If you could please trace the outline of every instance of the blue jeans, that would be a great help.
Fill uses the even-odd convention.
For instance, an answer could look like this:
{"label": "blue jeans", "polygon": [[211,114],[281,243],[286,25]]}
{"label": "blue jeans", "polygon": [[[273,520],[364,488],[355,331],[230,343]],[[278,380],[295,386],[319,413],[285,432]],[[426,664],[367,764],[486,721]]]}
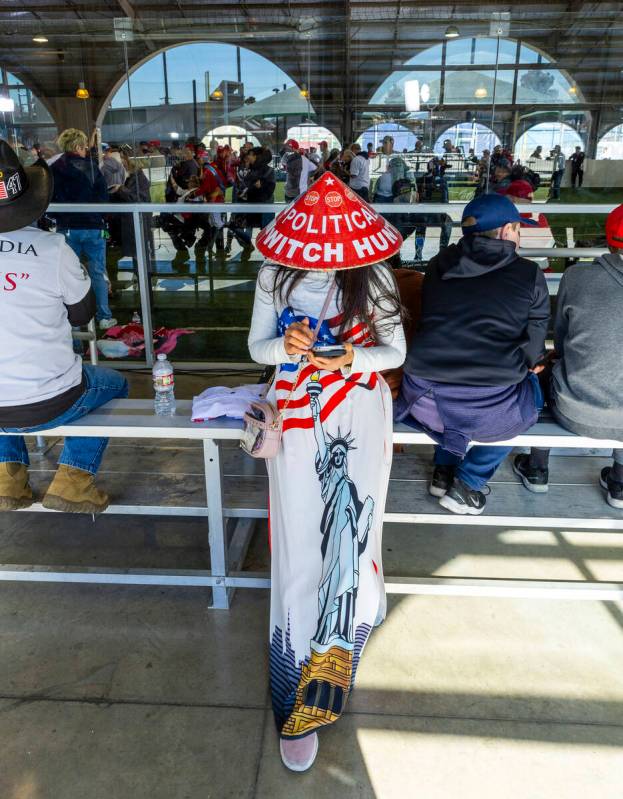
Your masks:
{"label": "blue jeans", "polygon": [[[124,398],[128,396],[128,385],[126,379],[116,371],[106,368],[83,365],[83,371],[85,386],[83,394],[67,411],[44,425],[28,428],[1,428],[4,433],[13,433],[17,435],[0,436],[0,462],[11,462],[29,465],[29,458],[24,438],[20,433],[42,431],[66,424],[81,418],[93,410],[116,398]],[[109,438],[81,437],[66,437],[61,455],[58,462],[65,465],[95,474],[99,467]]]}
{"label": "blue jeans", "polygon": [[106,269],[106,242],[100,229],[71,229],[61,231],[65,236],[67,242],[78,258],[86,257],[88,274],[89,274],[96,301],[96,316],[97,320],[113,318],[108,302],[108,283],[105,277]]}
{"label": "blue jeans", "polygon": [[560,190],[562,181],[564,174],[564,170],[558,170],[553,172],[552,176],[551,189],[551,194],[553,199],[560,199]]}
{"label": "blue jeans", "polygon": [[440,446],[435,447],[434,461],[435,465],[444,466],[456,466],[455,475],[470,488],[474,490],[480,490],[493,475],[502,462],[512,450],[512,447],[476,446],[470,448],[463,459],[445,450]]}
{"label": "blue jeans", "polygon": [[[470,447],[463,459],[445,450],[440,446],[435,446],[434,459],[434,464],[441,466],[456,466],[455,475],[473,490],[480,490],[492,477],[502,462],[512,451],[513,447],[479,446]],[[533,389],[535,406],[539,412],[543,409],[544,399],[538,378],[535,374],[530,373],[529,378]]]}

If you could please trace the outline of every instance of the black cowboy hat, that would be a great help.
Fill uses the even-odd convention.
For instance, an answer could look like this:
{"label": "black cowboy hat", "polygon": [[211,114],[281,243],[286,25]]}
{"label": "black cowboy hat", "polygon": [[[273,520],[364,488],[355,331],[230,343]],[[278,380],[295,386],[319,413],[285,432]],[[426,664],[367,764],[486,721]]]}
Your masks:
{"label": "black cowboy hat", "polygon": [[29,167],[23,167],[14,151],[6,141],[0,139],[0,233],[18,230],[31,224],[44,214],[51,200],[53,189],[53,179],[51,171],[42,158]]}

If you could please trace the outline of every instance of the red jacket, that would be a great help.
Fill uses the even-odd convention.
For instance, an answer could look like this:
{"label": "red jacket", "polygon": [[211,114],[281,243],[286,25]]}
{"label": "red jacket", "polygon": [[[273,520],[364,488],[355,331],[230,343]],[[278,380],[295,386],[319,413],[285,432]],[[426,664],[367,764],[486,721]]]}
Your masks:
{"label": "red jacket", "polygon": [[203,172],[200,185],[196,192],[196,196],[205,196],[208,202],[224,202],[225,198],[224,194],[227,182],[219,168],[213,162],[204,166]]}

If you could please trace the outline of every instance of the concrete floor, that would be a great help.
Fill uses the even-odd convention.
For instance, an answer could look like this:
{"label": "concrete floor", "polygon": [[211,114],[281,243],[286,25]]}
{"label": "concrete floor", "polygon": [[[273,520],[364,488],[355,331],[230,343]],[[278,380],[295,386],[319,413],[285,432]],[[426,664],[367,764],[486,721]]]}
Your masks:
{"label": "concrete floor", "polygon": [[[488,799],[622,799],[623,787],[623,608],[613,603],[390,597],[388,620],[373,634],[359,668],[357,688],[340,723],[322,733],[317,764],[307,775],[292,775],[281,766],[267,694],[268,595],[261,591],[239,591],[230,612],[208,610],[209,594],[204,590],[0,583],[0,799],[280,799],[352,799]],[[384,541],[386,573],[474,577],[483,576],[623,581],[623,534],[536,530],[387,525]],[[0,517],[0,562],[196,568],[208,563],[205,524],[190,518],[102,517],[96,520],[24,512]],[[143,454],[121,442],[110,447],[103,469],[128,471],[131,462],[190,471],[194,453],[170,448]],[[255,572],[267,568],[266,527],[260,524],[246,564]],[[46,459],[32,466],[41,473],[52,466]]]}

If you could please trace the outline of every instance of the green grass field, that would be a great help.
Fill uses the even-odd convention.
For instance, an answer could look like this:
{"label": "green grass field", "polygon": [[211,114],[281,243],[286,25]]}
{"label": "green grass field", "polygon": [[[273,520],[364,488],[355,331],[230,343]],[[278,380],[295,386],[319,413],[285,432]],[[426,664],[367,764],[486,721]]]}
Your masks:
{"label": "green grass field", "polygon": [[[154,292],[154,324],[172,327],[188,327],[195,330],[193,335],[180,337],[174,356],[176,360],[245,361],[249,358],[246,340],[253,302],[253,292],[247,285],[244,290],[220,291],[213,295],[208,292]],[[547,204],[539,204],[536,208],[547,215],[558,246],[566,246],[566,228],[574,228],[574,239],[584,245],[603,245],[604,215],[570,214],[549,214]],[[561,202],[571,205],[614,203],[623,202],[623,189],[562,189]],[[219,257],[210,260],[209,269],[213,277],[237,277],[253,280],[262,260],[256,252],[248,262],[232,261]],[[113,300],[113,308],[116,316],[123,321],[128,321],[140,302],[137,291],[120,292]],[[450,185],[450,200],[471,200],[473,195],[473,187]],[[164,182],[152,185],[152,202],[164,203]],[[275,195],[276,202],[284,200],[284,183],[279,182]],[[552,260],[552,267],[557,271],[564,269],[564,259]],[[113,262],[120,256],[111,251],[111,274],[115,274]],[[536,197],[545,199],[547,189],[541,189]],[[178,276],[175,270],[168,277],[174,281]],[[226,198],[231,201],[231,190]]]}

